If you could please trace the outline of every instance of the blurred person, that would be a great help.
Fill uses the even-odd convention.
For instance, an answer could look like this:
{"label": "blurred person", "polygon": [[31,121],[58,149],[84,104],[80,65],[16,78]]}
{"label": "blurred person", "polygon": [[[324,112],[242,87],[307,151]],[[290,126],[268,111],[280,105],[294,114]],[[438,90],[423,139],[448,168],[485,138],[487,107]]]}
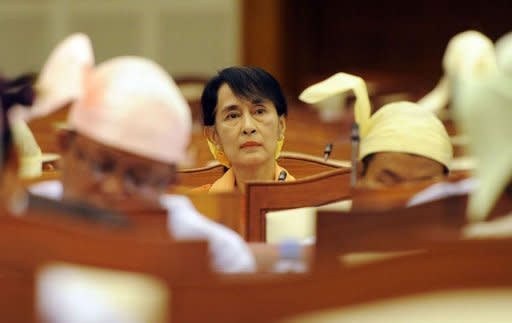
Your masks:
{"label": "blurred person", "polygon": [[176,178],[176,164],[184,159],[191,132],[191,121],[190,110],[174,82],[162,68],[150,60],[136,57],[119,57],[107,61],[85,72],[83,93],[72,106],[68,118],[69,130],[61,130],[58,139],[62,152],[63,160],[61,180],[43,182],[31,187],[33,193],[53,198],[90,203],[95,206],[126,212],[147,212],[164,210],[168,215],[168,228],[175,239],[205,239],[209,241],[214,270],[225,272],[255,271],[255,262],[249,248],[236,233],[206,218],[197,212],[189,200],[181,196],[164,194]]}
{"label": "blurred person", "polygon": [[[512,136],[510,124],[512,117],[512,58],[512,38],[509,33],[500,38],[497,42],[498,69],[493,73],[482,77],[478,75],[470,74],[457,78],[455,85],[454,108],[457,118],[457,124],[470,138],[468,146],[470,154],[477,159],[477,165],[472,178],[456,183],[432,186],[419,193],[411,199],[410,204],[412,205],[457,195],[469,195],[467,214],[470,220],[481,221],[486,219],[501,196],[512,197],[512,146],[509,141]],[[510,236],[512,219],[508,217],[491,221],[495,223],[483,223],[467,229],[486,232],[488,227],[491,233],[495,233],[496,229]]]}
{"label": "blurred person", "polygon": [[477,31],[473,30],[469,30],[459,33],[451,38],[447,46],[443,56],[442,63],[444,74],[439,81],[435,88],[417,102],[420,106],[439,115],[443,110],[453,99],[454,86],[456,79],[468,75],[475,77],[484,77],[495,72],[497,67],[497,59],[494,45],[488,37]]}

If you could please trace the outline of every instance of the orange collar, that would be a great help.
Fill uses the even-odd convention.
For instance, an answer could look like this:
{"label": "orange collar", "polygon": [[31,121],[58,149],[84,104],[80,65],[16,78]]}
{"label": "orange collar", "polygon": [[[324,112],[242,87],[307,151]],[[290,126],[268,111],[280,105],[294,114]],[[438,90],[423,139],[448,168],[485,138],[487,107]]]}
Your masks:
{"label": "orange collar", "polygon": [[[225,174],[212,184],[209,190],[209,194],[210,193],[231,192],[235,190],[235,182],[236,184],[234,173],[231,167]],[[276,182],[278,178],[281,171],[285,171],[287,175],[284,182],[295,181],[295,178],[285,169],[279,166],[276,161],[275,165],[274,180]]]}

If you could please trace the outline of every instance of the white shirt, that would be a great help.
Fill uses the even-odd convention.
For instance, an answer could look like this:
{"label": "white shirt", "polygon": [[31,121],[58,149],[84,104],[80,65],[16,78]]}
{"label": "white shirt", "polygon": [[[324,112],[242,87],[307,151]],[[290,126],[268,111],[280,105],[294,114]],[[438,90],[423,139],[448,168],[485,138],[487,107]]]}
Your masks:
{"label": "white shirt", "polygon": [[[214,222],[200,214],[194,207],[189,199],[183,196],[166,194],[162,196],[160,201],[163,207],[168,210],[168,228],[170,232],[177,240],[194,239],[207,240],[212,258],[212,263],[214,270],[221,272],[254,272],[256,267],[254,258],[250,250],[245,242],[238,234],[226,227]],[[31,186],[29,189],[31,193],[53,199],[61,199],[63,190],[62,185],[59,181],[46,181]]]}
{"label": "white shirt", "polygon": [[[477,179],[470,178],[454,183],[437,183],[416,194],[413,198],[408,201],[408,206],[412,206],[454,196],[470,194],[475,190],[478,185]],[[490,221],[471,223],[464,227],[463,232],[463,236],[470,239],[507,238],[512,237],[512,212]]]}
{"label": "white shirt", "polygon": [[445,182],[437,183],[432,185],[416,194],[408,201],[407,205],[408,207],[425,203],[446,198],[453,196],[457,196],[469,194],[475,190],[478,183],[474,178],[469,178],[453,183]]}

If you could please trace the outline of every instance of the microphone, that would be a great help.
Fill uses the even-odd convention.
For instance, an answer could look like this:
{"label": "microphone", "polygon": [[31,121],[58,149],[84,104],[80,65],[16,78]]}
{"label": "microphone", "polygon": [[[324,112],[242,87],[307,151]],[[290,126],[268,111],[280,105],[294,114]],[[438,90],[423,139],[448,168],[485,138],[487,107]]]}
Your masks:
{"label": "microphone", "polygon": [[330,144],[327,144],[324,150],[324,161],[327,161],[331,153],[333,148],[333,144],[332,143],[328,143]]}
{"label": "microphone", "polygon": [[278,181],[280,182],[284,182],[287,176],[287,175],[286,171],[282,170],[279,175],[278,177]]}
{"label": "microphone", "polygon": [[358,169],[358,161],[359,147],[360,139],[359,132],[359,128],[358,124],[354,122],[352,126],[351,133],[352,154],[352,158],[351,163],[352,161],[351,182],[351,187],[355,187],[357,181]]}

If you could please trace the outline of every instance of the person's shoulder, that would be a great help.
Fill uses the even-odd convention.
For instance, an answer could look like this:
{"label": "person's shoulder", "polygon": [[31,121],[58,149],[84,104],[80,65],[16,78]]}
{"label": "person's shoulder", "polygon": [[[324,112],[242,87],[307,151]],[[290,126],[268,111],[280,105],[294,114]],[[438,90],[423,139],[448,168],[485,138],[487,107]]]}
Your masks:
{"label": "person's shoulder", "polygon": [[186,208],[195,209],[194,205],[192,203],[187,196],[183,195],[173,194],[165,194],[160,197],[160,203],[165,207],[168,209],[181,208]]}
{"label": "person's shoulder", "polygon": [[204,184],[204,185],[194,188],[190,190],[190,193],[205,193],[209,192],[209,191],[213,184]]}
{"label": "person's shoulder", "polygon": [[288,172],[289,171],[283,168],[287,173],[287,177],[285,181],[288,182],[296,181],[296,179],[293,175]]}
{"label": "person's shoulder", "polygon": [[214,256],[213,258],[214,266],[217,270],[224,272],[231,272],[254,271],[254,260],[248,248],[239,235],[230,229],[220,224],[215,222],[197,211],[191,201],[185,196],[167,194],[161,197],[161,204],[169,210],[169,219],[168,223],[169,229],[176,239],[205,239],[209,241],[211,250]]}

